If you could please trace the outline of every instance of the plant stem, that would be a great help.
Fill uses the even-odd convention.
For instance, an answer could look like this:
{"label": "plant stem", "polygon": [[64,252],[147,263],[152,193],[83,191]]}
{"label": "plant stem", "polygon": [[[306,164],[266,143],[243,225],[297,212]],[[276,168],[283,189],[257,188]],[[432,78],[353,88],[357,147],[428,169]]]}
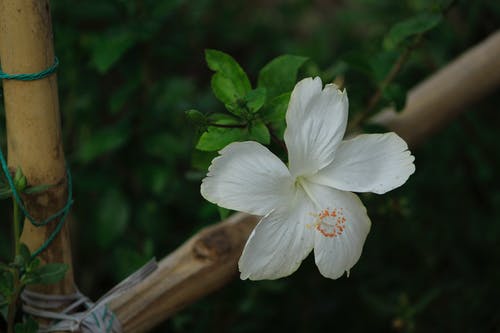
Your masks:
{"label": "plant stem", "polygon": [[270,134],[272,140],[280,146],[284,151],[286,154],[288,151],[285,142],[278,137],[275,133],[273,128],[269,125],[268,126]]}
{"label": "plant stem", "polygon": [[14,333],[15,318],[16,316],[17,306],[18,300],[21,290],[21,285],[19,279],[19,272],[16,268],[13,273],[14,275],[14,292],[11,296],[10,302],[8,307],[7,324],[8,333]]}
{"label": "plant stem", "polygon": [[14,247],[14,257],[20,254],[20,226],[21,222],[20,211],[19,205],[17,204],[16,200],[13,199],[13,225]]}
{"label": "plant stem", "polygon": [[358,114],[353,120],[349,126],[348,132],[351,132],[361,125],[364,121],[372,115],[372,111],[379,102],[381,98],[384,91],[387,87],[395,78],[409,58],[412,52],[420,43],[422,39],[424,34],[420,33],[415,37],[413,41],[403,52],[398,58],[391,68],[389,72],[370,99],[367,107],[364,112]]}
{"label": "plant stem", "polygon": [[[14,333],[14,327],[18,301],[19,295],[21,291],[21,286],[19,272],[19,268],[14,268],[13,271],[14,289],[14,293],[11,295],[9,304],[8,309],[7,321],[8,333]],[[20,255],[20,230],[21,218],[20,209],[15,199],[13,199],[13,226],[14,248],[14,261],[17,256]]]}
{"label": "plant stem", "polygon": [[[349,125],[347,132],[350,133],[356,129],[373,114],[372,112],[379,102],[382,96],[384,91],[387,87],[396,77],[409,58],[411,54],[420,44],[427,31],[417,34],[412,42],[403,52],[398,58],[391,68],[389,72],[379,86],[376,92],[372,95],[364,112],[358,114]],[[452,0],[446,7],[442,9],[441,13],[444,17],[456,4],[457,0]]]}

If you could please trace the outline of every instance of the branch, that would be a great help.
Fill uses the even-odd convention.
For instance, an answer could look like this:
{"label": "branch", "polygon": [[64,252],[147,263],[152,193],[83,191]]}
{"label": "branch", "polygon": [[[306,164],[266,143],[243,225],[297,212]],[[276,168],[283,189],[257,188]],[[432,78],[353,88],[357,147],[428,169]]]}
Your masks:
{"label": "branch", "polygon": [[[255,216],[239,213],[220,223],[206,228],[194,236],[179,248],[160,262],[159,269],[151,276],[125,294],[111,302],[110,306],[116,314],[124,327],[124,332],[144,332],[166,319],[176,312],[207,294],[223,286],[237,274],[237,262],[247,239],[259,219]],[[466,53],[412,90],[408,99],[406,109],[400,115],[393,112],[385,112],[378,117],[378,122],[387,126],[398,133],[414,146],[426,139],[430,134],[446,124],[473,102],[481,98],[500,85],[500,56],[500,33],[497,33]]]}
{"label": "branch", "polygon": [[500,84],[500,31],[498,31],[485,40],[466,52],[451,63],[418,85],[409,92],[406,106],[402,112],[397,113],[392,109],[387,109],[374,116],[370,122],[385,126],[396,132],[406,140],[410,146],[416,146],[443,127],[452,120],[467,109],[470,105],[496,90]]}
{"label": "branch", "polygon": [[378,88],[374,94],[369,100],[367,108],[363,112],[358,114],[349,125],[347,132],[349,133],[354,131],[366,120],[374,113],[372,112],[379,102],[382,97],[384,91],[387,87],[396,77],[408,60],[414,49],[421,43],[424,33],[420,33],[414,38],[412,43],[403,51],[391,68],[388,74],[380,84]]}

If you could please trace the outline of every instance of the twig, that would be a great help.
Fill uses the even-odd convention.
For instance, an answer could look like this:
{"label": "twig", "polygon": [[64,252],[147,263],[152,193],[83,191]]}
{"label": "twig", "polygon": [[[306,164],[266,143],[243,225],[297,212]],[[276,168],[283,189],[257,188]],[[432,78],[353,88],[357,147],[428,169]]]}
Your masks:
{"label": "twig", "polygon": [[282,148],[285,153],[287,153],[287,148],[285,142],[282,140],[274,133],[274,129],[269,125],[268,127],[270,135],[272,140]]}
{"label": "twig", "polygon": [[467,52],[411,90],[408,95],[406,108],[399,114],[392,109],[384,110],[372,118],[371,123],[382,125],[396,132],[406,140],[410,146],[415,146],[440,129],[462,112],[466,110],[467,106],[482,98],[496,89],[500,83],[500,56],[500,30]]}
{"label": "twig", "polygon": [[[428,31],[426,31],[416,35],[411,44],[407,46],[403,52],[394,63],[389,72],[370,99],[364,112],[357,114],[350,124],[347,132],[350,133],[354,131],[364,122],[373,115],[372,112],[379,102],[382,96],[384,91],[387,87],[396,77],[408,60],[411,54],[419,45],[422,42],[423,38]],[[457,0],[452,0],[441,12],[443,16],[446,16],[451,9],[457,4]]]}
{"label": "twig", "polygon": [[381,83],[376,91],[372,96],[369,101],[366,109],[362,112],[357,114],[353,120],[349,125],[348,132],[350,133],[356,129],[365,121],[372,115],[372,111],[379,102],[381,98],[384,91],[390,83],[394,80],[405,64],[408,60],[410,56],[414,49],[416,49],[422,40],[424,33],[420,33],[415,37],[413,41],[403,52],[398,58],[391,68],[387,75]]}

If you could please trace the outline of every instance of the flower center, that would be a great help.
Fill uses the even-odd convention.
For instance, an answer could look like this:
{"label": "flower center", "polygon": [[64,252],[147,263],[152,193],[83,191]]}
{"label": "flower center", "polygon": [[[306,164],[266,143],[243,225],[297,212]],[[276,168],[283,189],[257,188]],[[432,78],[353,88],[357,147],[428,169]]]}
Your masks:
{"label": "flower center", "polygon": [[344,232],[346,219],[341,208],[339,209],[335,208],[331,210],[326,209],[322,211],[318,214],[314,214],[316,220],[314,226],[323,236],[331,238],[341,235]]}

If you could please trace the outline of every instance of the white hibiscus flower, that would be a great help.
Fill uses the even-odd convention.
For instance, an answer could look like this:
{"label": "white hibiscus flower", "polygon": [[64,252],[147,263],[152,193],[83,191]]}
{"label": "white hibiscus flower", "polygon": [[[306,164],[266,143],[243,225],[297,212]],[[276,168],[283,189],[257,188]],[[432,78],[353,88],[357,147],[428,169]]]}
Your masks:
{"label": "white hibiscus flower", "polygon": [[289,168],[263,145],[252,141],[232,143],[220,151],[220,156],[213,160],[208,173],[201,186],[201,194],[208,200],[222,207],[263,216],[248,239],[239,262],[239,267],[242,279],[275,279],[290,275],[297,269],[304,258],[314,249],[315,261],[322,275],[335,280],[353,267],[360,257],[371,223],[365,208],[357,195],[350,192],[372,192],[381,194],[403,185],[415,169],[414,160],[404,140],[394,133],[360,135],[350,140],[342,141],[346,128],[348,113],[348,101],[346,93],[330,83],[323,90],[321,78],[305,78],[297,84],[292,92],[286,116],[287,127],[284,136],[289,156]]}

